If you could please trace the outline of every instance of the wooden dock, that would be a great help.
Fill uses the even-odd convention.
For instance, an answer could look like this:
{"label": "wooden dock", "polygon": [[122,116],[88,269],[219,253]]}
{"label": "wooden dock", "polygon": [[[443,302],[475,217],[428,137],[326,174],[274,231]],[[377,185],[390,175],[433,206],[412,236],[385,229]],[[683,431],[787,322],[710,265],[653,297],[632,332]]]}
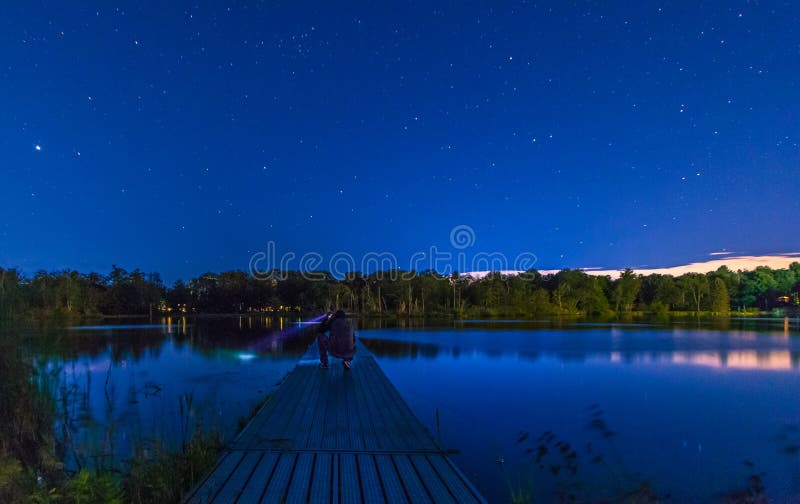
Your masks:
{"label": "wooden dock", "polygon": [[333,358],[330,369],[319,370],[318,361],[303,359],[286,377],[270,399],[223,454],[212,471],[187,498],[188,503],[312,502],[347,503],[375,502],[452,503],[486,502],[436,442],[433,437],[415,416],[375,361],[374,356],[359,342],[351,372],[344,371],[339,361]]}

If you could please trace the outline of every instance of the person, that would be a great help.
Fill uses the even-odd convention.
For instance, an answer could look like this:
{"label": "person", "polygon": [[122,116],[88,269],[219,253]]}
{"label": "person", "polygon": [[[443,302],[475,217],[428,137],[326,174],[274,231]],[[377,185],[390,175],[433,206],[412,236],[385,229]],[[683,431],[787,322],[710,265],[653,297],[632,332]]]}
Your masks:
{"label": "person", "polygon": [[[345,370],[350,370],[355,351],[355,333],[352,321],[347,316],[343,310],[339,310],[334,313],[328,315],[320,325],[317,340],[320,357],[320,368],[327,369],[329,363],[328,358],[328,354],[341,359]],[[326,333],[330,334],[328,337]]]}

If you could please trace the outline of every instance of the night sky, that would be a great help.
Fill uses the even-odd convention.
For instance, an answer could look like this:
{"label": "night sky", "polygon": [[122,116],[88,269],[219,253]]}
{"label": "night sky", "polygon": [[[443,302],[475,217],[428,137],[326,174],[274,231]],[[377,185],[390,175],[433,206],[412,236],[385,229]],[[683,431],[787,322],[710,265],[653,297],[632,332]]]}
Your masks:
{"label": "night sky", "polygon": [[0,265],[26,271],[61,268],[108,271],[111,265],[161,272],[167,280],[247,266],[251,255],[273,239],[279,253],[392,252],[402,260],[433,245],[448,249],[450,228],[464,223],[476,230],[474,252],[535,253],[539,268],[665,266],[706,259],[714,251],[760,254],[798,250],[800,203],[800,4],[792,2],[622,3],[496,3],[192,2],[143,3],[7,2],[0,10]]}

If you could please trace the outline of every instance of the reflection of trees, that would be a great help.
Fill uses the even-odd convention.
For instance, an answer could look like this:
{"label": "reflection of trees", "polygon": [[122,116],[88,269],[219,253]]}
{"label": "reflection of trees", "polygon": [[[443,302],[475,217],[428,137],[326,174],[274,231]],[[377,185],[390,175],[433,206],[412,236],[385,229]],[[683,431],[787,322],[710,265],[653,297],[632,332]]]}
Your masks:
{"label": "reflection of trees", "polygon": [[300,356],[306,351],[316,336],[316,326],[301,326],[293,324],[297,321],[283,318],[263,317],[246,317],[196,318],[188,328],[185,335],[176,335],[174,339],[182,343],[188,343],[194,349],[207,354],[223,349],[239,350],[247,348],[267,355],[280,354],[281,356],[294,355]]}
{"label": "reflection of trees", "polygon": [[[221,349],[262,351],[268,356],[303,355],[316,336],[316,326],[300,326],[287,319],[263,317],[238,317],[210,318],[199,317],[190,319],[163,319],[163,326],[138,328],[105,326],[73,330],[44,325],[35,325],[13,329],[10,337],[0,333],[0,340],[29,351],[33,366],[0,367],[0,379],[5,383],[20,382],[12,377],[18,374],[23,381],[41,374],[52,378],[46,396],[53,401],[53,414],[47,422],[56,442],[59,456],[72,469],[83,467],[117,467],[144,436],[142,403],[147,398],[157,395],[165,384],[139,379],[136,366],[126,367],[124,362],[135,363],[148,358],[157,360],[168,344],[174,344],[176,348],[189,346],[193,351],[211,355]],[[24,403],[15,399],[3,412],[24,408]],[[8,393],[10,400],[20,395]],[[2,352],[11,358],[12,352]]]}
{"label": "reflection of trees", "polygon": [[575,363],[591,360],[629,364],[646,363],[684,364],[745,369],[787,369],[800,367],[800,350],[793,340],[776,339],[776,334],[760,334],[753,332],[723,333],[687,331],[682,329],[662,330],[635,328],[624,330],[617,328],[580,327],[575,330],[509,330],[506,324],[504,331],[430,330],[404,333],[408,338],[398,339],[380,338],[381,333],[368,333],[369,337],[362,339],[370,350],[379,356],[402,357],[434,357],[442,355],[457,357],[462,353],[477,354],[493,359],[510,357],[533,361],[545,358]]}
{"label": "reflection of trees", "polygon": [[114,362],[118,363],[124,360],[131,360],[138,361],[147,350],[158,350],[168,338],[169,334],[159,329],[123,329],[92,331],[69,330],[63,329],[57,330],[48,330],[29,340],[28,344],[32,351],[42,357],[69,360],[85,357],[95,358],[109,351]]}
{"label": "reflection of trees", "polygon": [[246,317],[202,317],[182,319],[173,319],[168,325],[165,318],[163,327],[129,328],[112,328],[97,330],[72,330],[52,327],[32,328],[17,331],[30,337],[25,340],[29,349],[41,359],[48,360],[69,361],[84,357],[95,359],[108,353],[114,365],[124,361],[137,362],[146,355],[158,358],[166,341],[171,341],[178,349],[188,344],[191,348],[206,354],[222,349],[239,350],[256,346],[268,354],[279,353],[283,355],[302,355],[315,338],[315,326],[298,326],[288,319],[281,319],[273,317]]}
{"label": "reflection of trees", "polygon": [[369,350],[379,356],[400,357],[410,357],[415,358],[419,357],[434,358],[439,354],[440,350],[439,346],[432,344],[380,339],[367,339],[361,338],[361,340]]}

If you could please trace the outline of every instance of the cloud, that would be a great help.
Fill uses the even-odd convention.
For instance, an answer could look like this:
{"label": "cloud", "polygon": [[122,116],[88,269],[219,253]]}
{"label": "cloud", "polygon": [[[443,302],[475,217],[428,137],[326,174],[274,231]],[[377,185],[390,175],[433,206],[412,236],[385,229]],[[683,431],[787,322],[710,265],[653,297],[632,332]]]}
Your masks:
{"label": "cloud", "polygon": [[[733,271],[742,270],[753,270],[758,267],[764,266],[776,269],[786,269],[794,262],[800,262],[800,252],[787,252],[764,255],[734,255],[680,265],[656,268],[640,267],[632,268],[634,272],[642,275],[659,274],[678,276],[688,273],[706,273],[715,271],[723,265]],[[588,275],[617,277],[624,268],[616,269],[600,269],[593,268],[574,268],[584,270]],[[486,276],[488,271],[464,273],[477,279]],[[543,275],[556,273],[560,270],[537,270]],[[716,256],[731,254],[726,252],[716,252],[709,255]],[[503,271],[502,274],[518,274],[520,271]]]}
{"label": "cloud", "polygon": [[[717,270],[722,266],[726,266],[731,270],[753,270],[758,267],[765,266],[775,269],[784,269],[794,262],[800,262],[800,252],[789,252],[757,256],[751,255],[729,256],[722,258],[696,262],[668,267],[656,268],[634,268],[635,272],[643,275],[656,274],[664,274],[677,276],[687,273],[705,273]],[[586,274],[595,275],[608,275],[615,277],[619,275],[620,270],[590,270]]]}
{"label": "cloud", "polygon": [[722,256],[735,254],[735,252],[720,251],[718,252],[711,252],[707,255],[712,256]]}

